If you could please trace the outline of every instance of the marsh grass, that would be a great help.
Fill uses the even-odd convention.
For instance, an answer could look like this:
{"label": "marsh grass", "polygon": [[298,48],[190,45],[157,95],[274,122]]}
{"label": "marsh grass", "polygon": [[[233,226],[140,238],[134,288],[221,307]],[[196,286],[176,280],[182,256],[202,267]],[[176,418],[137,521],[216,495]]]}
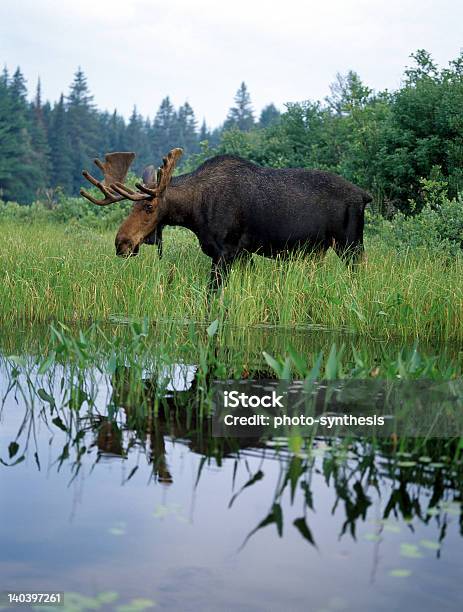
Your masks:
{"label": "marsh grass", "polygon": [[148,318],[156,322],[207,323],[216,318],[232,327],[257,326],[282,326],[344,330],[371,337],[405,339],[419,338],[423,341],[461,341],[463,337],[463,260],[461,256],[447,258],[432,251],[420,250],[398,253],[376,240],[367,243],[367,260],[355,271],[348,270],[331,251],[323,260],[295,256],[288,261],[267,259],[255,256],[251,265],[236,264],[222,295],[208,306],[206,289],[210,260],[202,254],[194,236],[185,230],[171,229],[165,232],[165,257],[160,261],[154,248],[144,246],[139,257],[123,260],[114,256],[114,233],[80,226],[45,223],[19,224],[4,220],[1,224],[3,239],[0,246],[0,319],[3,324],[15,324],[19,321],[36,323],[57,320],[70,323]]}

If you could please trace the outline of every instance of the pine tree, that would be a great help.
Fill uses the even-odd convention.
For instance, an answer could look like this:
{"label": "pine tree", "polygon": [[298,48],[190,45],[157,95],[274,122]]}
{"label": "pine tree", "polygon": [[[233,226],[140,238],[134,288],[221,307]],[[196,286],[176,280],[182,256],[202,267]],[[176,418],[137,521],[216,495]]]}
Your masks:
{"label": "pine tree", "polygon": [[34,158],[34,166],[36,167],[37,189],[43,188],[49,186],[50,172],[50,153],[47,130],[44,117],[41,96],[41,84],[39,79],[37,85],[35,100],[31,105],[31,132],[32,146]]}
{"label": "pine tree", "polygon": [[99,130],[98,116],[93,101],[93,97],[89,91],[86,78],[80,66],[74,77],[67,100],[66,108],[67,112],[67,125],[71,148],[73,188],[74,193],[78,192],[82,182],[81,172],[83,168],[88,167],[94,157],[103,153],[104,141]]}
{"label": "pine tree", "polygon": [[15,136],[15,118],[12,114],[12,103],[9,88],[9,75],[5,66],[0,79],[0,199],[8,199],[12,196],[10,188],[17,166],[16,154],[18,154],[17,143]]}
{"label": "pine tree", "polygon": [[[5,193],[8,199],[15,199],[22,203],[30,202],[33,198],[39,182],[39,170],[34,157],[31,134],[31,124],[25,79],[19,67],[18,67],[7,87],[9,100],[9,116],[5,119],[9,125],[7,131],[11,140],[13,149],[10,153],[9,168],[9,176],[6,180],[5,187]],[[3,73],[8,84],[7,73]]]}
{"label": "pine tree", "polygon": [[51,162],[52,162],[51,183],[53,187],[61,186],[65,192],[71,193],[73,188],[73,164],[70,140],[67,127],[67,119],[64,98],[62,93],[59,101],[54,107],[51,113],[49,138]]}
{"label": "pine tree", "polygon": [[210,133],[207,127],[205,119],[204,118],[198,135],[198,142],[200,143],[210,139]]}
{"label": "pine tree", "polygon": [[107,150],[112,152],[125,150],[125,136],[126,128],[124,118],[117,113],[117,109],[113,111],[107,123],[107,141],[108,143]]}
{"label": "pine tree", "polygon": [[184,150],[184,155],[187,156],[198,151],[198,145],[197,124],[193,109],[187,101],[178,109],[178,118],[180,137],[178,146],[181,146]]}
{"label": "pine tree", "polygon": [[159,159],[166,155],[168,151],[179,145],[180,132],[177,114],[168,96],[163,99],[154,119],[151,131],[152,146],[155,159]]}
{"label": "pine tree", "polygon": [[136,106],[134,106],[128,125],[125,131],[125,141],[124,139],[125,150],[136,152],[136,158],[133,165],[132,170],[139,175],[141,175],[143,168],[150,163],[154,163],[151,159],[151,153],[148,141],[148,138],[146,122],[140,114],[138,114]]}
{"label": "pine tree", "polygon": [[246,84],[242,82],[235,96],[234,100],[236,105],[229,110],[224,126],[225,129],[230,129],[234,128],[244,131],[248,131],[254,127],[254,119],[250,96]]}
{"label": "pine tree", "polygon": [[262,109],[260,116],[259,123],[259,127],[266,128],[277,123],[280,119],[280,113],[272,102]]}

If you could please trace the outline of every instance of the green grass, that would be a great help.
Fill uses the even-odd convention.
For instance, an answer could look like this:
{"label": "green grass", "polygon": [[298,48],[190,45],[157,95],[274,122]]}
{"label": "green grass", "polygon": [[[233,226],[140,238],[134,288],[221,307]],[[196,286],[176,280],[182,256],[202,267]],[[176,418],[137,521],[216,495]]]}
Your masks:
{"label": "green grass", "polygon": [[37,323],[55,320],[80,324],[96,320],[105,321],[121,317],[140,318],[147,316],[154,322],[208,322],[218,317],[232,327],[286,326],[306,328],[312,326],[338,330],[345,329],[368,337],[404,339],[418,338],[422,341],[461,341],[463,337],[463,257],[446,259],[430,251],[411,251],[407,254],[399,254],[378,242],[367,244],[367,259],[357,272],[351,272],[331,253],[321,262],[297,256],[291,261],[269,260],[254,256],[254,266],[235,266],[223,295],[209,310],[206,291],[210,260],[202,254],[193,233],[173,228],[165,232],[165,257],[159,262],[155,248],[144,246],[138,258],[122,260],[114,255],[114,231],[104,231],[72,225],[45,223],[16,224],[4,220],[0,225],[3,237],[0,247],[0,321],[4,324],[15,324],[20,321]]}

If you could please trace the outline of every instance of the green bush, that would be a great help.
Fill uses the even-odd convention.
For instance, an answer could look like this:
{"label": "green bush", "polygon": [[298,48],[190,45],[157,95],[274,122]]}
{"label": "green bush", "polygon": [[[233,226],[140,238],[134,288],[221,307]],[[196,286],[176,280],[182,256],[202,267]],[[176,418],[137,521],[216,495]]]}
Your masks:
{"label": "green bush", "polygon": [[[384,242],[399,251],[420,248],[430,249],[449,255],[455,255],[460,252],[463,246],[463,201],[461,197],[450,199],[447,194],[447,182],[441,179],[421,179],[421,195],[425,204],[418,214],[408,216],[399,211],[390,221],[367,210],[366,217],[366,232],[371,238]],[[416,206],[416,201],[410,200],[410,207],[412,211]]]}

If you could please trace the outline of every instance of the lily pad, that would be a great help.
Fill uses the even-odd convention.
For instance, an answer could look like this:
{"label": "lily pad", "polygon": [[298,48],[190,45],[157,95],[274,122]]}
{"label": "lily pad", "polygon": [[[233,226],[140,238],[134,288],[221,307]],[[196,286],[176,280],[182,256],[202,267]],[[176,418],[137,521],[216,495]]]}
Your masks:
{"label": "lily pad", "polygon": [[402,543],[400,546],[400,555],[409,558],[420,558],[423,556],[418,547],[414,544]]}
{"label": "lily pad", "polygon": [[423,539],[419,542],[422,547],[432,550],[437,550],[440,548],[440,544],[437,542],[425,539]]}
{"label": "lily pad", "polygon": [[402,578],[408,577],[412,574],[411,570],[403,568],[395,568],[397,569],[390,570],[389,575],[393,577]]}

